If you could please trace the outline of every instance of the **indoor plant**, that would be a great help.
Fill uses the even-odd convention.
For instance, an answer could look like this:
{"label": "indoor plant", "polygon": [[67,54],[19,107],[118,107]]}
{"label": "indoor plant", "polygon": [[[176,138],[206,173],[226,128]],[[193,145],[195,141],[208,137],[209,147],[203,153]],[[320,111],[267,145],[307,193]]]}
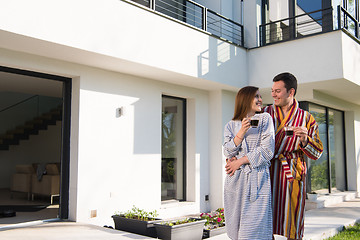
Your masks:
{"label": "indoor plant", "polygon": [[138,207],[133,206],[133,208],[125,213],[117,213],[112,216],[115,225],[115,229],[134,233],[151,237],[155,237],[157,236],[155,228],[154,223],[162,220],[155,217],[158,215],[155,209],[155,211],[148,212],[142,209],[136,208]]}
{"label": "indoor plant", "polygon": [[201,213],[200,216],[201,218],[206,220],[203,233],[203,238],[207,238],[224,233],[226,232],[225,225],[224,208],[218,208],[216,211],[208,213]]}
{"label": "indoor plant", "polygon": [[203,228],[206,221],[205,219],[197,218],[186,218],[184,219],[164,222],[160,222],[154,223],[156,230],[158,238],[165,240],[201,240],[203,233]]}

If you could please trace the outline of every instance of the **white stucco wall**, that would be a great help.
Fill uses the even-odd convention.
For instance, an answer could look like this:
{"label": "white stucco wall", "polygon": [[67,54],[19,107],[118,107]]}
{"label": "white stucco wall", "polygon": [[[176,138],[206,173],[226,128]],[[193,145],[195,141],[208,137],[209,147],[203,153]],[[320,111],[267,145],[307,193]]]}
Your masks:
{"label": "white stucco wall", "polygon": [[343,66],[344,78],[358,85],[360,85],[360,71],[358,70],[360,66],[360,44],[359,44],[350,37],[344,33],[343,32],[341,36],[342,44],[343,62]]}
{"label": "white stucco wall", "polygon": [[341,43],[341,31],[337,31],[296,40],[267,46],[250,50],[248,55],[249,75],[249,84],[263,88],[270,88],[272,85],[272,80],[274,76],[282,72],[292,72],[297,78],[299,84],[310,83],[331,79],[341,78],[343,73],[342,52],[340,47]]}
{"label": "white stucco wall", "polygon": [[[194,89],[166,84],[136,77],[100,71],[91,71],[91,74],[87,73],[80,77],[79,155],[78,201],[82,203],[78,211],[80,221],[86,221],[90,210],[98,209],[98,215],[105,206],[113,206],[112,210],[128,210],[133,204],[141,208],[150,209],[161,209],[161,111],[161,95],[165,94],[190,99],[194,102],[194,112],[190,113],[190,119],[194,120],[191,134],[195,139],[188,138],[187,144],[196,146],[194,154],[188,153],[187,158],[189,178],[188,185],[196,185],[190,188],[194,192],[188,192],[188,196],[192,201],[196,201],[188,211],[195,212],[200,212],[200,203],[204,201],[204,197],[200,197],[200,178],[207,178],[208,154],[208,97],[206,92]],[[115,110],[120,107],[124,108],[124,115],[117,119]],[[170,213],[159,210],[161,214],[166,215]],[[201,187],[206,190],[206,181]],[[105,212],[108,217],[112,212]],[[97,197],[91,196],[94,191]]]}
{"label": "white stucco wall", "polygon": [[[302,86],[334,79],[345,79],[358,84],[358,72],[352,62],[359,63],[358,55],[351,55],[344,64],[342,42],[347,46],[354,47],[339,31],[250,50],[245,50],[212,37],[202,32],[119,0],[99,1],[76,1],[15,0],[4,3],[0,9],[0,65],[54,74],[72,78],[70,188],[69,216],[71,220],[102,225],[112,225],[111,215],[116,211],[126,211],[134,205],[147,210],[157,209],[163,218],[211,210],[221,207],[224,171],[224,163],[221,148],[224,124],[232,118],[235,94],[238,88],[249,84],[268,90],[271,86],[273,76],[284,71],[292,72],[297,76]],[[187,203],[161,204],[161,94],[187,98],[187,137]],[[360,117],[357,105],[349,109],[348,102],[317,95],[309,87],[309,99],[346,112],[347,140],[350,151],[347,156],[349,186],[359,192],[360,183],[360,139],[356,134],[360,129]],[[251,5],[252,13],[258,13],[258,1],[253,0]],[[122,106],[125,114],[118,118],[115,110]],[[253,29],[249,36],[255,43],[257,31]],[[90,218],[91,209],[97,211],[97,217]],[[210,195],[210,201],[206,202],[204,196]],[[257,26],[253,21],[247,26]],[[210,5],[221,6],[212,1]],[[258,20],[258,14],[251,21]]]}
{"label": "white stucco wall", "polygon": [[[246,50],[214,38],[201,30],[190,27],[153,12],[121,0],[97,1],[99,0],[59,1],[36,0],[31,2],[24,0],[16,0],[3,3],[0,12],[0,45],[16,50],[59,59],[147,77],[174,83],[191,85],[193,78],[206,79],[230,89],[241,85],[238,77],[246,72]],[[167,71],[178,73],[171,78]],[[23,40],[27,44],[18,44]],[[14,41],[17,37],[22,39]]]}
{"label": "white stucco wall", "polygon": [[[71,220],[102,225],[113,225],[111,216],[116,211],[124,211],[130,209],[133,205],[148,210],[158,210],[161,217],[170,217],[195,213],[207,210],[209,204],[205,202],[205,195],[210,193],[209,172],[210,127],[209,122],[210,95],[208,91],[171,84],[103,70],[37,56],[0,49],[0,63],[20,67],[24,69],[48,72],[73,78],[72,93],[71,126],[70,192],[69,213]],[[161,98],[162,94],[186,98],[188,103],[187,154],[187,196],[188,202],[168,205],[161,205]],[[115,110],[120,107],[124,108],[124,115],[118,118]],[[97,210],[97,217],[90,218],[91,210]]]}

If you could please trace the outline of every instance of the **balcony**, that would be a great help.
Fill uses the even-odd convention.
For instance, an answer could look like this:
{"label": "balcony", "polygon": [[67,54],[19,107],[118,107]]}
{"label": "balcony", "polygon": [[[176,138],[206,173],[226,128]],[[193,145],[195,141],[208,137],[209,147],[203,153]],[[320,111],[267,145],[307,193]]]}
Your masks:
{"label": "balcony", "polygon": [[359,30],[360,26],[359,21],[358,21],[348,12],[345,9],[340,6],[339,5],[337,10],[338,20],[338,29],[342,29],[360,43],[360,37]]}
{"label": "balcony", "polygon": [[146,7],[158,13],[166,15],[166,16],[207,32],[213,36],[234,44],[240,46],[244,46],[244,29],[242,25],[215,12],[195,2],[188,0],[125,0],[128,1],[133,2]]}
{"label": "balcony", "polygon": [[315,35],[341,29],[344,31],[360,43],[359,34],[359,22],[341,6],[338,6],[337,10],[334,11],[332,7],[302,14],[294,17],[288,18],[265,24],[259,25],[260,42],[261,46],[292,40]]}

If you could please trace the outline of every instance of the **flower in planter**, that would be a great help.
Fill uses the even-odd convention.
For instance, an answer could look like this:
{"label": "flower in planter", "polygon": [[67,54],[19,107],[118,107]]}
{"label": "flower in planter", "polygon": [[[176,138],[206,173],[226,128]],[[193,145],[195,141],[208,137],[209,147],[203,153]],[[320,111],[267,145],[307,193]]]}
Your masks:
{"label": "flower in planter", "polygon": [[207,220],[205,224],[205,229],[209,229],[208,230],[217,228],[225,226],[224,208],[218,208],[216,211],[208,213],[201,213],[200,216],[203,219]]}
{"label": "flower in planter", "polygon": [[131,210],[123,213],[116,213],[112,216],[115,225],[115,229],[134,233],[151,237],[156,237],[156,231],[154,225],[155,222],[162,221],[156,218],[157,214],[156,210],[149,212],[145,211],[134,206]]}
{"label": "flower in planter", "polygon": [[182,224],[187,223],[194,222],[198,219],[192,218],[185,218],[187,219],[182,219],[174,221],[163,222],[162,224],[169,226],[173,226]]}
{"label": "flower in planter", "polygon": [[185,218],[183,219],[170,221],[153,223],[156,229],[158,239],[169,240],[184,240],[182,239],[191,240],[201,240],[203,236],[203,230],[206,220],[199,218]]}
{"label": "flower in planter", "polygon": [[125,218],[142,220],[144,221],[155,220],[158,215],[156,210],[148,212],[142,209],[136,208],[138,207],[132,206],[134,207],[130,210],[126,212],[122,213],[117,213],[114,215],[118,215],[126,217]]}

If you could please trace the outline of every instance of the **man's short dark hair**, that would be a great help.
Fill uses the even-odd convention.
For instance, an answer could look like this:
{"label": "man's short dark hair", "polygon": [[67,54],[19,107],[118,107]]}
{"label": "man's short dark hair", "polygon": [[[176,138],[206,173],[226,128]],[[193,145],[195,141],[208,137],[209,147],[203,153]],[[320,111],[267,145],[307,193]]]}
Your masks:
{"label": "man's short dark hair", "polygon": [[273,82],[283,81],[287,90],[288,93],[291,88],[294,88],[295,91],[294,96],[296,95],[297,89],[297,81],[296,77],[293,74],[286,72],[276,75],[273,79]]}

